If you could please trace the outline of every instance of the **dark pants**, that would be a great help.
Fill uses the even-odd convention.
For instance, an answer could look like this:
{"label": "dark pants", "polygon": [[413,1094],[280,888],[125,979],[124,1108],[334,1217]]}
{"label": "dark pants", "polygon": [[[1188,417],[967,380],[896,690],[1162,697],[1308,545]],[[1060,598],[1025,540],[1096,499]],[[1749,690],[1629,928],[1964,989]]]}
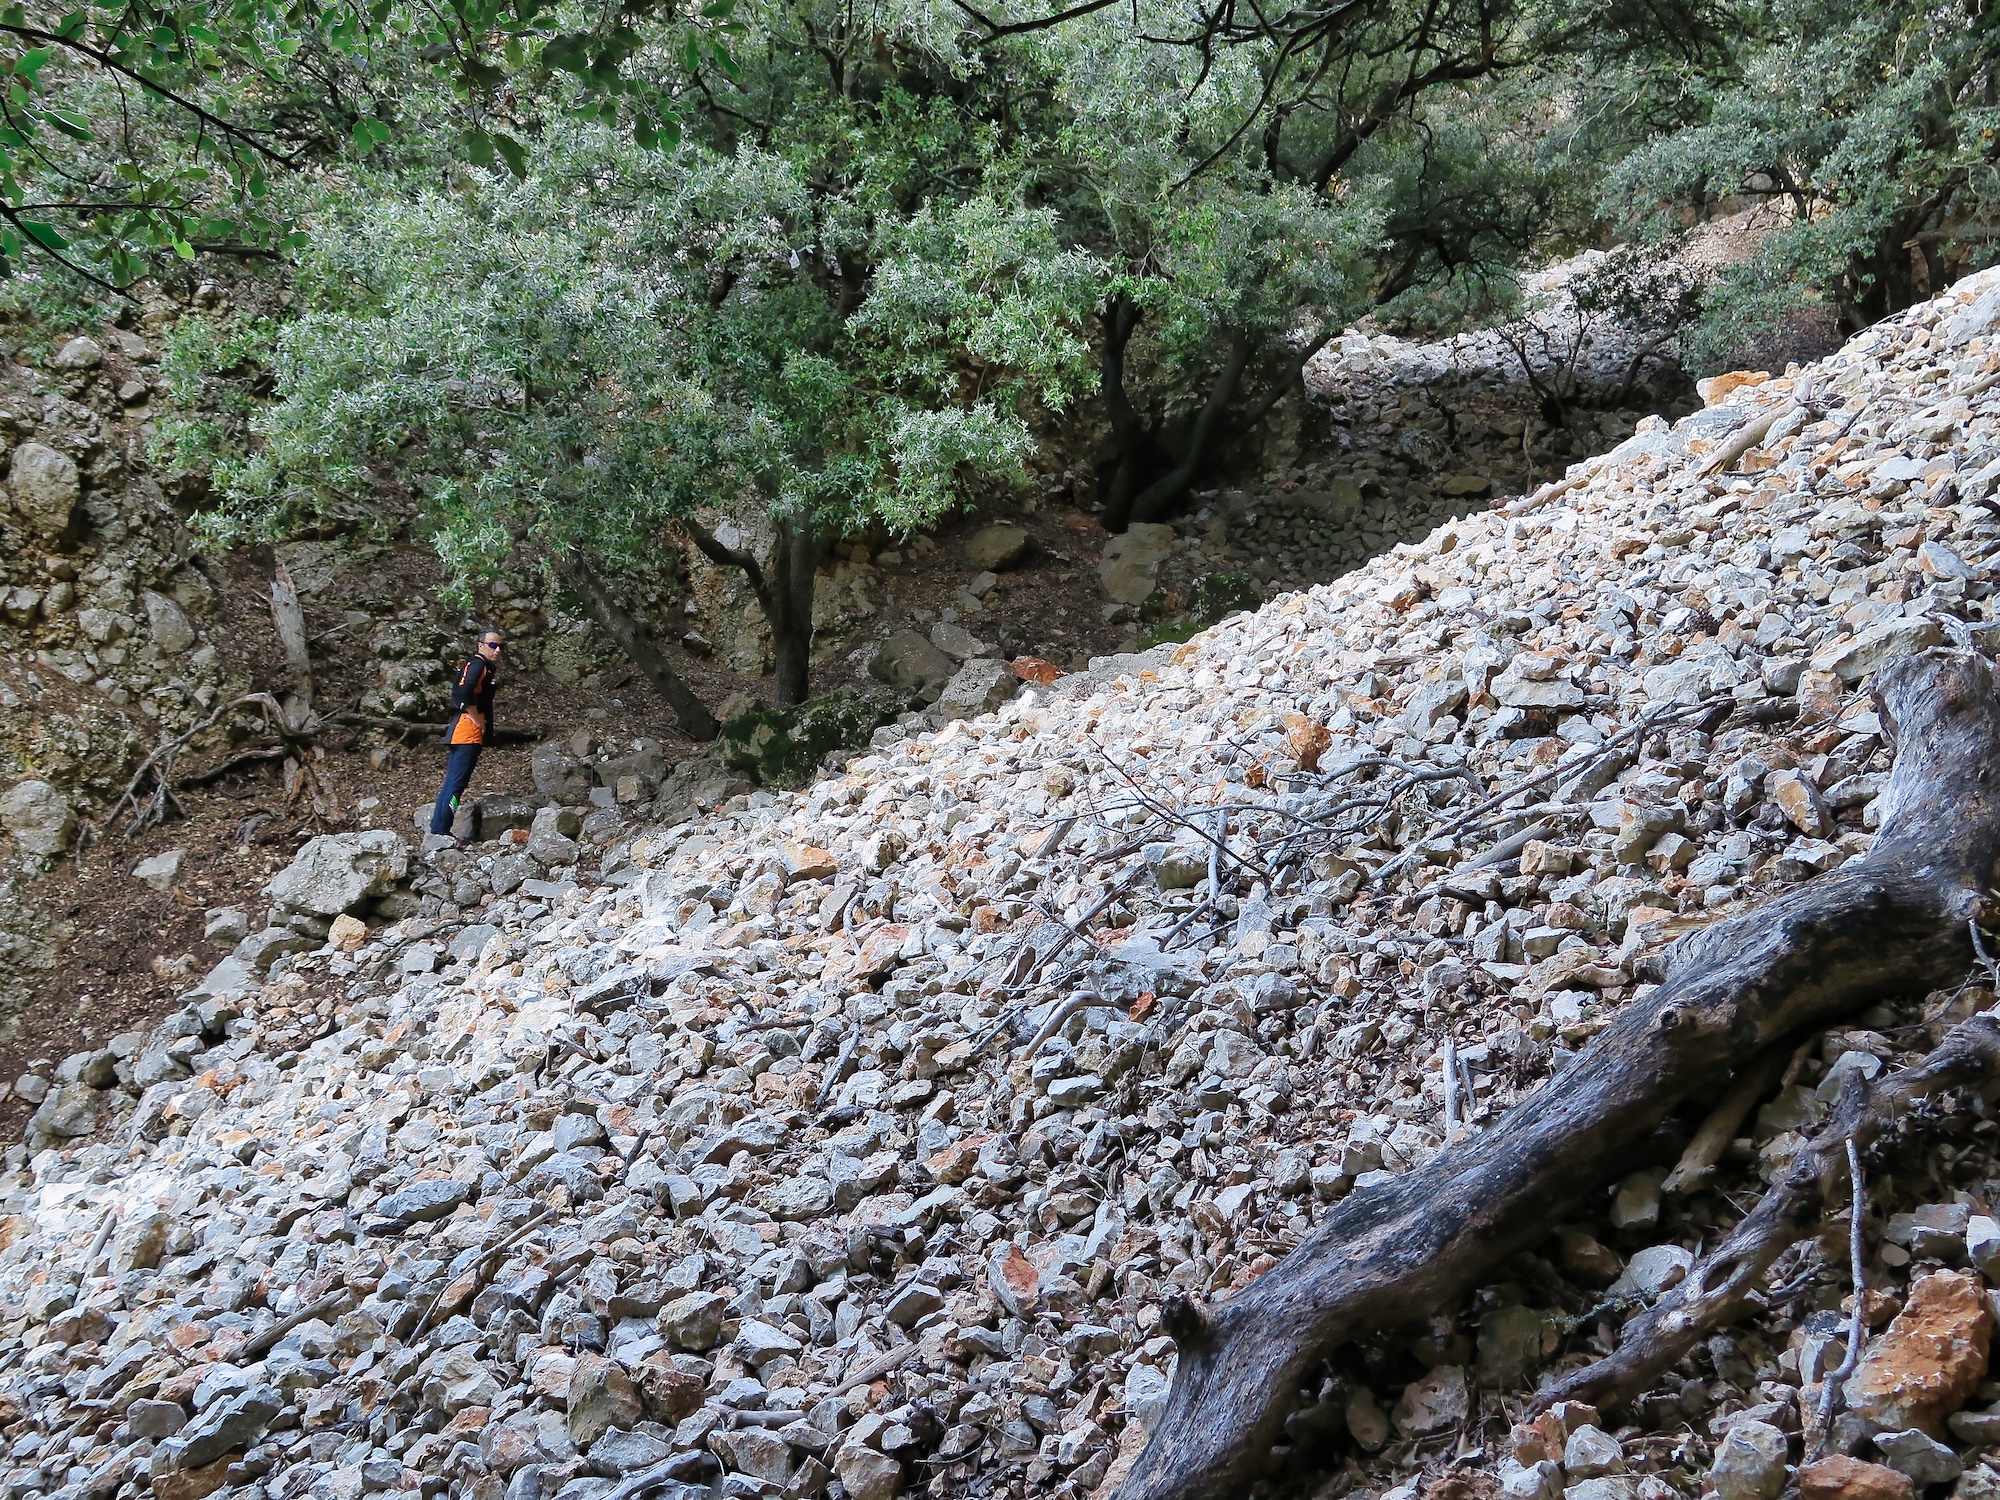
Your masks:
{"label": "dark pants", "polygon": [[461,797],[470,780],[483,746],[479,744],[462,744],[450,746],[444,781],[433,810],[430,826],[431,834],[450,834]]}

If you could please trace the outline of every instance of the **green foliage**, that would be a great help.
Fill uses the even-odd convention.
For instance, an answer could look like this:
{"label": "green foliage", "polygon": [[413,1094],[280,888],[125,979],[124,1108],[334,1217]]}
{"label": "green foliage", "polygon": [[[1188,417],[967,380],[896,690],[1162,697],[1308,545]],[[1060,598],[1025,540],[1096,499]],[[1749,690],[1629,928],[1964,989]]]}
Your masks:
{"label": "green foliage", "polygon": [[[1083,346],[1073,330],[1090,291],[1089,268],[1057,247],[1048,215],[981,197],[903,217],[868,215],[865,176],[848,192],[826,193],[798,163],[754,149],[647,152],[600,125],[552,126],[531,153],[525,178],[489,174],[472,187],[391,197],[369,182],[319,215],[299,261],[300,312],[277,332],[272,356],[277,398],[254,422],[257,445],[214,458],[218,535],[277,535],[383,482],[413,486],[448,569],[464,578],[576,554],[616,567],[636,566],[658,548],[667,523],[710,509],[733,515],[754,535],[768,516],[838,533],[879,518],[900,531],[923,525],[953,503],[971,480],[1017,475],[1028,441],[1024,404],[1067,402],[1080,377]],[[842,256],[876,268],[858,299],[825,273]]]}
{"label": "green foliage", "polygon": [[1244,574],[1228,572],[1206,574],[1195,584],[1188,606],[1191,617],[1205,626],[1218,623],[1229,615],[1241,611],[1253,611],[1262,606],[1263,597],[1254,580]]}
{"label": "green foliage", "polygon": [[620,127],[644,147],[673,147],[681,133],[677,90],[705,72],[735,75],[730,46],[744,29],[731,0],[715,0],[694,13],[644,0],[584,9],[549,0],[446,0],[421,6],[402,0],[90,0],[57,16],[18,4],[0,8],[0,275],[12,275],[24,261],[51,260],[105,291],[125,287],[162,263],[210,253],[278,257],[297,247],[295,223],[279,207],[276,181],[302,167],[370,155],[402,138],[415,145],[442,122],[464,160],[525,172],[528,138],[551,110]]}
{"label": "green foliage", "polygon": [[1631,230],[1668,235],[1688,216],[1753,201],[1765,205],[1779,224],[1751,257],[1725,272],[1709,302],[1701,349],[1708,360],[1721,360],[1801,306],[1830,305],[1854,329],[1929,293],[1995,257],[2000,191],[2000,55],[1991,11],[1902,0],[1767,0],[1746,14],[1745,37],[1731,68],[1706,75],[1690,93],[1691,119],[1634,149],[1607,179],[1605,205]]}
{"label": "green foliage", "polygon": [[1208,574],[1199,579],[1184,600],[1158,589],[1140,606],[1141,621],[1159,621],[1141,635],[1135,649],[1144,650],[1159,644],[1184,642],[1237,611],[1254,611],[1263,604],[1263,596],[1253,579],[1241,573],[1221,572]]}

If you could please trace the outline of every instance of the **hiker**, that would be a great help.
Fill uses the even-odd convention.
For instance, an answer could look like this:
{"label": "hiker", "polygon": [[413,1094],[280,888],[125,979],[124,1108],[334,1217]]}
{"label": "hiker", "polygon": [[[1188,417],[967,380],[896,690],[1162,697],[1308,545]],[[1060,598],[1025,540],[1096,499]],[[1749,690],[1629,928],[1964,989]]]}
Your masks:
{"label": "hiker", "polygon": [[457,810],[483,747],[491,733],[491,717],[498,662],[504,648],[502,633],[490,630],[483,633],[473,656],[462,665],[452,687],[450,703],[454,712],[447,728],[448,757],[444,781],[434,807],[429,830],[432,835],[452,835]]}

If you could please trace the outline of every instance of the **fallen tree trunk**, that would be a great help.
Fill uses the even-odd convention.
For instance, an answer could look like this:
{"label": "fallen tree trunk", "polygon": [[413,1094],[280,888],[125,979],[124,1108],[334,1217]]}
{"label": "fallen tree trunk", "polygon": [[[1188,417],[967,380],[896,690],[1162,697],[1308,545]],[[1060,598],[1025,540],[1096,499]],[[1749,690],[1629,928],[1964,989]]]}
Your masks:
{"label": "fallen tree trunk", "polygon": [[1560,1380],[1537,1395],[1538,1410],[1564,1400],[1579,1400],[1611,1409],[1632,1400],[1712,1332],[1767,1308],[1761,1294],[1763,1278],[1786,1249],[1815,1230],[1822,1212],[1837,1202],[1847,1171],[1845,1148],[1850,1139],[1862,1151],[1910,1115],[1915,1105],[1938,1094],[2000,1075],[2000,1017],[1986,1012],[1960,1023],[1925,1060],[1869,1088],[1859,1081],[1826,1126],[1732,1232],[1653,1307],[1625,1326],[1616,1352]]}
{"label": "fallen tree trunk", "polygon": [[1883,669],[1877,697],[1899,744],[1877,840],[1866,855],[1762,907],[1681,938],[1669,951],[1667,979],[1650,996],[1629,1006],[1559,1075],[1546,1082],[1488,1133],[1456,1145],[1394,1182],[1350,1195],[1289,1257],[1229,1301],[1209,1308],[1174,1300],[1162,1312],[1179,1349],[1178,1367],[1161,1416],[1119,1491],[1121,1500],[1237,1500],[1269,1468],[1281,1427],[1316,1365],[1357,1336],[1427,1316],[1471,1290],[1495,1263],[1541,1239],[1585,1194],[1618,1178],[1674,1109],[1768,1053],[1877,1001],[1962,979],[1973,958],[1969,925],[1985,916],[2000,864],[2000,680],[1987,660],[1972,654],[1932,652]]}

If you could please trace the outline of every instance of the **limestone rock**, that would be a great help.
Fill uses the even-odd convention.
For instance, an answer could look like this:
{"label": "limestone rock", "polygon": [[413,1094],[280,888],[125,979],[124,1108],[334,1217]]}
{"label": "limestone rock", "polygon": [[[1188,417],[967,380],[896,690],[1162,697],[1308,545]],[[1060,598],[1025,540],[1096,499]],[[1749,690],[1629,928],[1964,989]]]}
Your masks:
{"label": "limestone rock", "polygon": [[1122,534],[1110,538],[1102,553],[1099,565],[1100,580],[1108,596],[1116,602],[1136,606],[1144,601],[1156,586],[1161,565],[1172,555],[1174,544],[1173,527],[1164,524],[1134,523]]}
{"label": "limestone rock", "polygon": [[869,662],[868,672],[895,689],[912,690],[949,679],[955,669],[952,659],[925,637],[912,630],[901,630],[892,634],[879,646]]}
{"label": "limestone rock", "polygon": [[1006,662],[990,659],[975,659],[968,662],[955,673],[938,700],[938,709],[945,720],[972,718],[990,712],[1015,694],[1020,685]]}
{"label": "limestone rock", "polygon": [[156,891],[164,892],[170,889],[178,882],[185,860],[185,850],[171,849],[146,858],[135,864],[130,872],[132,877]]}
{"label": "limestone rock", "polygon": [[430,1179],[402,1189],[382,1199],[376,1206],[376,1212],[386,1220],[399,1225],[426,1222],[444,1217],[474,1196],[474,1184],[454,1179]]}
{"label": "limestone rock", "polygon": [[146,613],[149,634],[153,644],[166,657],[179,657],[193,648],[198,637],[185,612],[174,599],[150,590],[141,592],[140,601]]}
{"label": "limestone rock", "polygon": [[19,782],[0,795],[0,826],[25,853],[43,857],[58,855],[65,850],[78,824],[69,802],[48,782],[30,779]]}
{"label": "limestone rock", "polygon": [[570,1439],[578,1448],[587,1448],[612,1428],[632,1428],[644,1415],[632,1380],[620,1366],[600,1355],[585,1353],[577,1356],[567,1391],[567,1422]]}
{"label": "limestone rock", "polygon": [[1396,1427],[1406,1434],[1421,1435],[1457,1426],[1465,1420],[1470,1405],[1464,1368],[1453,1365],[1440,1365],[1406,1387],[1392,1414]]}
{"label": "limestone rock", "polygon": [[28,442],[15,449],[11,461],[8,481],[14,507],[46,540],[63,540],[75,529],[81,498],[81,484],[77,465],[69,456],[38,442]]}
{"label": "limestone rock", "polygon": [[1907,1476],[1918,1489],[1949,1483],[1958,1478],[1963,1469],[1960,1459],[1951,1448],[1919,1430],[1876,1434],[1875,1444],[1888,1466]]}
{"label": "limestone rock", "polygon": [[1595,1478],[1621,1471],[1624,1466],[1622,1447],[1615,1437],[1593,1424],[1584,1423],[1569,1434],[1563,1453],[1563,1468],[1571,1479]]}
{"label": "limestone rock", "polygon": [[1938,644],[1944,639],[1942,629],[1934,620],[1901,618],[1871,626],[1848,639],[1833,641],[1815,653],[1811,660],[1811,670],[1834,673],[1845,685],[1855,685],[1888,663]]}
{"label": "limestone rock", "polygon": [[531,778],[538,793],[560,805],[576,805],[587,801],[592,783],[591,771],[578,760],[564,740],[552,739],[538,743],[530,753],[529,761]]}
{"label": "limestone rock", "polygon": [[904,1477],[902,1467],[895,1459],[851,1441],[842,1446],[834,1464],[834,1471],[851,1500],[891,1500],[902,1491]]}
{"label": "limestone rock", "polygon": [[86,335],[69,338],[62,344],[50,361],[51,368],[64,373],[76,373],[96,368],[102,363],[104,350],[96,340]]}
{"label": "limestone rock", "polygon": [[1914,1500],[1914,1487],[1906,1476],[1891,1468],[1835,1453],[1798,1469],[1797,1480],[1801,1500]]}
{"label": "limestone rock", "polygon": [[352,911],[368,900],[388,893],[409,870],[409,848],[399,836],[384,828],[351,833],[323,835],[307,841],[290,864],[267,883],[264,894],[285,907],[325,917]]}
{"label": "limestone rock", "polygon": [[1786,1483],[1790,1441],[1784,1431],[1764,1421],[1744,1420],[1733,1423],[1723,1441],[1719,1444],[1707,1479],[1721,1500],[1777,1500]]}
{"label": "limestone rock", "polygon": [[191,1421],[176,1440],[176,1466],[184,1470],[199,1469],[230,1452],[244,1448],[263,1434],[269,1422],[286,1404],[279,1391],[268,1385],[253,1387],[232,1398],[211,1405]]}
{"label": "limestone rock", "polygon": [[1032,544],[1032,538],[1028,532],[1017,526],[1000,523],[983,527],[973,533],[964,543],[964,554],[967,564],[977,571],[1003,572],[1015,567],[1023,560]]}

